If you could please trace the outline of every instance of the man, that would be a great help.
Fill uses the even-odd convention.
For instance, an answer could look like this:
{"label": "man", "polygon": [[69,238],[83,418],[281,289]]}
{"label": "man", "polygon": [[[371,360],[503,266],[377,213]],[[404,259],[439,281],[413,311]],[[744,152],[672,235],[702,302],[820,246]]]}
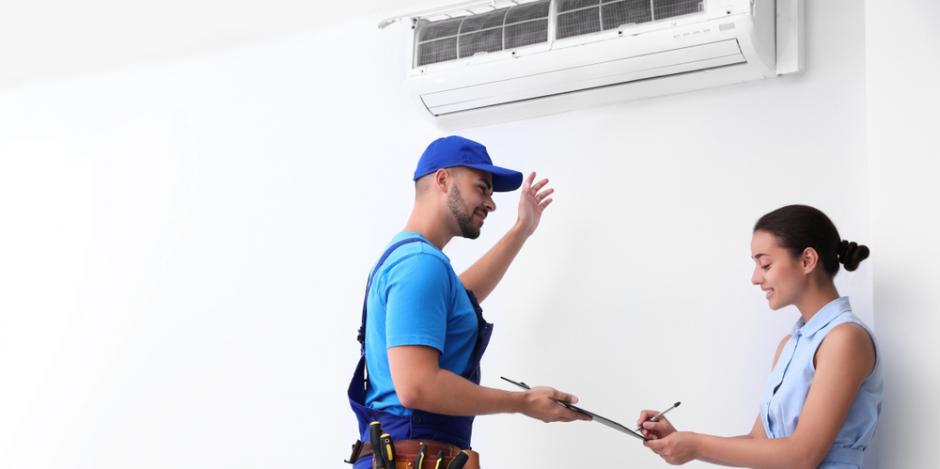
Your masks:
{"label": "man", "polygon": [[[377,420],[394,442],[395,462],[415,461],[422,442],[427,446],[424,467],[434,467],[438,454],[443,454],[444,467],[464,449],[469,449],[473,415],[516,412],[547,422],[590,419],[561,406],[557,401],[578,402],[575,396],[542,386],[523,392],[511,392],[480,386],[480,363],[493,327],[484,320],[478,303],[492,292],[529,236],[536,230],[543,211],[552,201],[547,178],[533,184],[535,173],[530,174],[523,185],[522,173],[494,166],[484,146],[456,135],[432,141],[421,157],[414,175],[416,195],[413,210],[403,232],[396,235],[370,275],[359,338],[364,351],[349,389],[350,403],[357,416],[364,449],[350,459],[357,469],[373,467],[369,425]],[[455,236],[476,239],[488,214],[496,209],[493,192],[512,191],[522,186],[517,223],[479,260],[458,277],[441,249]],[[478,466],[477,453],[469,451],[468,469]],[[383,445],[375,461],[380,465],[387,452]]]}

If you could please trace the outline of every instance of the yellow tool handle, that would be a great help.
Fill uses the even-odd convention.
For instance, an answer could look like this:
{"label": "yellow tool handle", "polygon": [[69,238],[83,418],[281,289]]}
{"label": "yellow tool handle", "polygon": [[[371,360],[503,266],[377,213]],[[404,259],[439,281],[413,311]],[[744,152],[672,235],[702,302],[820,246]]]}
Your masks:
{"label": "yellow tool handle", "polygon": [[415,469],[423,469],[423,465],[425,460],[428,448],[423,442],[420,445],[416,462]]}
{"label": "yellow tool handle", "polygon": [[382,446],[384,447],[386,459],[390,466],[394,466],[395,457],[396,457],[394,448],[392,440],[390,434],[385,433],[380,436]]}

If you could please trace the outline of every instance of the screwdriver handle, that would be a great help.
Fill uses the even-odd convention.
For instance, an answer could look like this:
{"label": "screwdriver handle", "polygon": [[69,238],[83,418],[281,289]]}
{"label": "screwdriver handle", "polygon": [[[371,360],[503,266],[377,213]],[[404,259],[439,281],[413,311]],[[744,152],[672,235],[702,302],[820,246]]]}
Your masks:
{"label": "screwdriver handle", "polygon": [[455,456],[447,467],[447,469],[462,469],[467,462],[469,458],[469,454],[466,450],[462,450],[457,456]]}
{"label": "screwdriver handle", "polygon": [[372,448],[373,454],[374,467],[377,469],[386,469],[387,466],[384,454],[382,448],[382,444],[381,440],[382,430],[380,422],[376,421],[371,423],[369,428],[370,432],[370,443]]}
{"label": "screwdriver handle", "polygon": [[384,453],[386,457],[386,461],[389,469],[393,469],[395,465],[396,456],[393,443],[390,434],[385,433],[381,435],[381,442]]}
{"label": "screwdriver handle", "polygon": [[427,445],[425,443],[421,442],[419,446],[419,450],[417,455],[415,469],[423,469],[424,462],[426,458],[428,449]]}

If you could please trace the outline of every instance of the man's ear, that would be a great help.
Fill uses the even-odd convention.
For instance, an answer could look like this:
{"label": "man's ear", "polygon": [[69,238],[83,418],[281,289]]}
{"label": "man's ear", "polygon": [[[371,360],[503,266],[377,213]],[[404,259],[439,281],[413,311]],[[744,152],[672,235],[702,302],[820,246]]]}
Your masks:
{"label": "man's ear", "polygon": [[435,188],[439,191],[443,193],[448,193],[450,185],[453,184],[454,174],[447,168],[443,168],[437,170],[434,175],[434,182]]}
{"label": "man's ear", "polygon": [[800,257],[801,268],[804,274],[808,274],[814,270],[818,264],[819,258],[817,251],[811,247],[806,247]]}

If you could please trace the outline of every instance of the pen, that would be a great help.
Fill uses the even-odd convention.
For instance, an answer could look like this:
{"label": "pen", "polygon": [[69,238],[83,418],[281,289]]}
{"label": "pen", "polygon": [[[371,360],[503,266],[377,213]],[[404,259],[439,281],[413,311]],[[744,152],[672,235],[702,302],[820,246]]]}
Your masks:
{"label": "pen", "polygon": [[[678,401],[674,405],[663,411],[658,413],[647,421],[654,422],[656,421],[670,411],[674,409],[682,403]],[[634,431],[639,431],[643,429],[642,424]]]}

